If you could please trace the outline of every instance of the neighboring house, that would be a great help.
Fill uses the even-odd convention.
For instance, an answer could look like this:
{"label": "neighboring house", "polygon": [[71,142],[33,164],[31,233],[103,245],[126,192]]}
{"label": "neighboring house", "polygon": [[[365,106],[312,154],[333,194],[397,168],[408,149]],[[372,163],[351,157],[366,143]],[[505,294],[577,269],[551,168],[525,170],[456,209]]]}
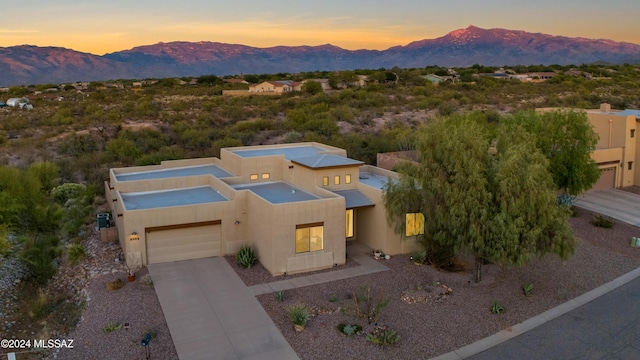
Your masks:
{"label": "neighboring house", "polygon": [[[638,141],[639,134],[640,110],[612,110],[609,104],[604,103],[597,109],[586,110],[587,116],[599,138],[596,148],[592,153],[592,158],[598,165],[601,171],[601,175],[590,191],[612,188],[617,188],[631,186],[640,186],[640,171],[638,164],[640,157],[640,145]],[[548,111],[557,110],[556,108],[544,108],[536,111]],[[574,109],[579,112],[583,109]]]}
{"label": "neighboring house", "polygon": [[17,107],[21,107],[21,109],[24,105],[29,103],[29,101],[27,98],[21,97],[23,98],[9,98],[6,102],[7,106]]}
{"label": "neighboring house", "polygon": [[281,81],[266,81],[259,84],[254,84],[249,86],[249,92],[269,92],[282,93],[289,92],[293,91],[293,81],[283,80]]}
{"label": "neighboring house", "polygon": [[496,72],[494,73],[482,73],[478,74],[478,76],[483,77],[488,77],[498,79],[510,79],[511,77],[510,75],[503,72]]}
{"label": "neighboring house", "polygon": [[524,82],[526,81],[530,81],[533,79],[528,75],[530,74],[512,74],[511,77],[519,80]]}
{"label": "neighboring house", "polygon": [[388,226],[382,196],[385,184],[398,178],[398,174],[348,158],[345,150],[318,143],[299,143],[295,144],[222,148],[220,158],[212,158],[164,161],[161,165],[111,169],[105,188],[127,265],[132,266],[233,254],[243,245],[249,245],[255,250],[262,265],[273,275],[322,269],[345,263],[347,241],[356,240],[390,255],[411,252],[420,249],[414,236],[403,239]]}
{"label": "neighboring house", "polygon": [[368,76],[364,75],[356,75],[356,80],[354,84],[354,86],[363,87],[368,85],[369,84],[369,80]]}
{"label": "neighboring house", "polygon": [[582,71],[578,69],[573,68],[569,70],[564,72],[565,75],[570,76],[580,76],[584,77],[588,79],[592,79],[593,77],[593,75],[591,73]]}
{"label": "neighboring house", "polygon": [[534,80],[541,80],[543,81],[548,80],[558,75],[557,73],[553,72],[536,72],[532,73],[527,73],[528,77]]}
{"label": "neighboring house", "polygon": [[440,76],[433,74],[430,74],[422,76],[422,78],[429,81],[434,84],[438,84],[443,82],[447,80],[445,78],[444,76]]}
{"label": "neighboring house", "polygon": [[450,81],[455,82],[456,80],[456,76],[441,76],[434,74],[429,74],[427,75],[423,75],[422,78],[429,81],[434,84],[439,84],[446,81]]}

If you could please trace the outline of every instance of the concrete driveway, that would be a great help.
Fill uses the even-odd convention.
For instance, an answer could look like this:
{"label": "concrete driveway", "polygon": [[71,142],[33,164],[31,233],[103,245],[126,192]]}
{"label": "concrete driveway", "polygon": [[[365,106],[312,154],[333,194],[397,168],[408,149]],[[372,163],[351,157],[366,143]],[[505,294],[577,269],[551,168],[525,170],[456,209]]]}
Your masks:
{"label": "concrete driveway", "polygon": [[640,227],[640,195],[616,189],[606,189],[587,193],[576,198],[574,204],[579,207],[608,216],[635,226]]}
{"label": "concrete driveway", "polygon": [[178,355],[181,360],[204,359],[241,359],[245,360],[270,359],[294,360],[299,358],[259,303],[252,291],[249,290],[223,257],[217,257],[148,265],[149,270]]}

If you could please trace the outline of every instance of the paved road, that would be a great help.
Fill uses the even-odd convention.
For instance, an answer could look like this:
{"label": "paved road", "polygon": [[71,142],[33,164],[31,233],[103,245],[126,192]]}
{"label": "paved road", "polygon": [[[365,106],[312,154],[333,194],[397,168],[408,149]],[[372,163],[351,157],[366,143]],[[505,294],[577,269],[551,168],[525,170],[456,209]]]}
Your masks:
{"label": "paved road", "polygon": [[474,360],[519,359],[616,359],[635,360],[640,359],[640,277],[594,300],[543,325],[470,358]]}

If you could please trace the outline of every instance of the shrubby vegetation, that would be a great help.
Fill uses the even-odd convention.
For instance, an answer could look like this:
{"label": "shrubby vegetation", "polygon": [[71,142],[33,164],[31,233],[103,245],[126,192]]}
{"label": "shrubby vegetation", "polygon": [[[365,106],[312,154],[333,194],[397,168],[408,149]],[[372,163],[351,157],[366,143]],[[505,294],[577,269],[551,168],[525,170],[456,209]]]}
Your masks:
{"label": "shrubby vegetation", "polygon": [[[350,157],[373,165],[379,152],[417,149],[423,140],[418,129],[440,117],[472,112],[490,127],[500,123],[517,123],[535,138],[544,130],[529,121],[526,111],[538,107],[562,106],[593,109],[606,100],[615,108],[640,108],[640,72],[637,65],[544,66],[510,66],[515,73],[558,70],[561,74],[546,82],[530,83],[476,76],[498,68],[479,65],[453,69],[459,76],[457,81],[435,85],[424,79],[426,74],[449,75],[450,69],[437,66],[409,69],[362,69],[335,72],[319,71],[294,74],[250,74],[243,77],[249,84],[273,80],[327,79],[333,90],[324,92],[318,82],[307,82],[302,91],[276,96],[221,97],[223,90],[246,89],[248,85],[224,82],[222,77],[207,75],[197,78],[194,85],[187,79],[161,79],[156,82],[146,81],[142,88],[132,88],[132,80],[118,80],[125,88],[105,87],[106,83],[94,81],[81,93],[68,83],[56,93],[47,93],[48,98],[33,98],[34,109],[30,111],[8,108],[1,109],[0,136],[0,224],[5,234],[0,237],[0,252],[29,251],[25,258],[35,265],[37,256],[58,256],[60,245],[78,244],[93,208],[93,198],[102,194],[109,167],[157,164],[164,160],[194,157],[218,156],[222,147],[288,142],[319,141],[346,149]],[[571,194],[579,193],[591,179],[588,175],[578,182],[559,173],[552,173],[555,184]],[[25,96],[37,90],[53,88],[55,83],[28,87],[11,87],[3,97]],[[589,72],[597,79],[562,74],[571,68]],[[25,246],[14,248],[8,243],[9,233],[19,237]],[[543,151],[548,144],[539,141],[531,145]],[[549,158],[550,168],[554,169],[560,158]],[[585,139],[583,146],[589,147],[594,139]],[[367,84],[358,84],[364,75],[368,78]]]}

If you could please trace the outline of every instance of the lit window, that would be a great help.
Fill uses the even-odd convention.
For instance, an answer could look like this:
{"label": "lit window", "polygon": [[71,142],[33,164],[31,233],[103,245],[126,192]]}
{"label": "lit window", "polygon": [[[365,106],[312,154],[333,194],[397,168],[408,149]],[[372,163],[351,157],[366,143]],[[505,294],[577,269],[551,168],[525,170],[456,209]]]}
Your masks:
{"label": "lit window", "polygon": [[406,215],[405,232],[405,236],[412,236],[424,234],[424,225],[425,221],[423,213],[408,213]]}
{"label": "lit window", "polygon": [[326,176],[324,177],[323,178],[323,186],[328,186],[329,184],[329,178],[330,177]]}
{"label": "lit window", "polygon": [[340,183],[340,177],[341,176],[338,175],[334,176],[334,183],[335,185],[339,185]]}
{"label": "lit window", "polygon": [[351,182],[351,176],[350,174],[346,174],[345,177],[345,182],[346,184],[350,184]]}
{"label": "lit window", "polygon": [[270,174],[268,173],[262,173],[261,176],[262,179],[265,180],[270,178]]}
{"label": "lit window", "polygon": [[318,224],[298,225],[296,227],[296,253],[312,252],[313,251],[323,250],[323,223]]}
{"label": "lit window", "polygon": [[633,162],[628,162],[628,170],[632,170],[632,168]]}
{"label": "lit window", "polygon": [[255,181],[253,180],[258,180],[258,174],[251,174],[250,176],[250,180]]}
{"label": "lit window", "polygon": [[354,211],[353,209],[349,209],[347,210],[346,211],[346,238],[352,238],[354,235]]}

